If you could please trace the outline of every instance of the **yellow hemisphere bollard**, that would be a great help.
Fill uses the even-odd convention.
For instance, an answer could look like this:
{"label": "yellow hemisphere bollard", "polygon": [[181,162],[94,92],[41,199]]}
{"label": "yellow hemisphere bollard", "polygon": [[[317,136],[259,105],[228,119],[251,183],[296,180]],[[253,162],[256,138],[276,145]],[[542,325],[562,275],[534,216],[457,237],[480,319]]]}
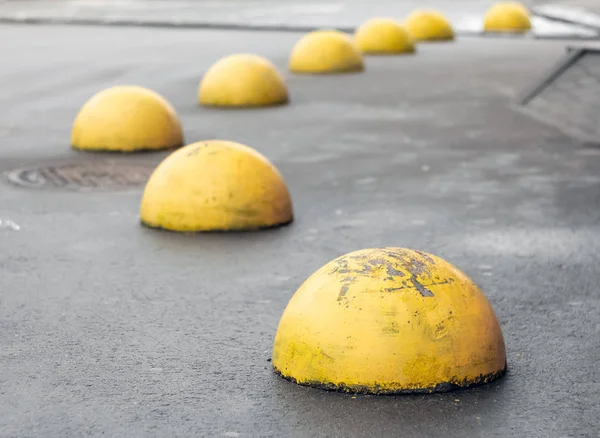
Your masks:
{"label": "yellow hemisphere bollard", "polygon": [[410,36],[416,41],[448,41],[454,39],[454,31],[450,22],[438,11],[425,9],[415,11],[406,18],[405,25]]}
{"label": "yellow hemisphere bollard", "polygon": [[284,225],[293,221],[293,212],[291,198],[283,178],[275,167],[262,155],[250,147],[231,141],[212,140],[190,144],[172,153],[155,169],[147,184],[141,201],[140,218],[142,223],[150,227],[182,232],[251,230]]}
{"label": "yellow hemisphere bollard", "polygon": [[362,24],[357,30],[355,34],[355,41],[358,48],[365,54],[410,54],[415,52],[415,46],[410,36],[404,27],[394,19],[388,18],[373,18]]}
{"label": "yellow hemisphere bollard", "polygon": [[281,318],[274,342],[272,363],[276,373],[299,384],[338,391],[381,394],[444,391],[488,382],[503,375],[506,369],[505,346],[500,326],[492,308],[478,287],[461,271],[438,257],[423,252],[400,248],[363,249],[344,255],[325,265],[308,278],[291,299]]}
{"label": "yellow hemisphere bollard", "polygon": [[206,73],[200,82],[199,91],[199,101],[201,105],[220,107],[261,107],[285,104],[289,100],[287,87],[282,76],[273,64],[268,60],[257,55],[249,54],[235,54],[223,58],[216,62]]}
{"label": "yellow hemisphere bollard", "polygon": [[507,3],[498,3],[490,7],[487,11],[484,17],[484,30],[487,32],[514,33],[525,33],[531,29],[531,23],[527,9],[521,4],[513,2]]}
{"label": "yellow hemisphere bollard", "polygon": [[99,92],[86,102],[80,110],[74,121],[71,137],[71,144],[74,149],[94,151],[112,151],[131,152],[143,150],[150,150],[167,149],[181,146],[183,142],[183,133],[179,120],[175,111],[168,101],[154,91],[138,86],[116,86]]}
{"label": "yellow hemisphere bollard", "polygon": [[295,73],[307,73],[318,74],[359,72],[364,70],[364,64],[362,56],[360,52],[350,37],[345,33],[335,30],[317,30],[309,33],[303,36],[295,45],[292,50],[289,61],[289,70]]}

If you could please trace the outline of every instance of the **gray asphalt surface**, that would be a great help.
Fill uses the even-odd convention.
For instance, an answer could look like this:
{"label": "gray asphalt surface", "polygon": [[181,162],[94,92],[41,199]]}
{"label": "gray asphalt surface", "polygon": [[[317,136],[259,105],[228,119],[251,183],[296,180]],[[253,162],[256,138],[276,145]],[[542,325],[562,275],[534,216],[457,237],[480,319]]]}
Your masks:
{"label": "gray asphalt surface", "polygon": [[[246,111],[207,110],[196,106],[198,80],[211,63],[225,54],[248,51],[267,56],[285,72],[287,54],[299,35],[278,33],[0,25],[0,171],[63,160],[96,160],[107,158],[69,150],[70,125],[80,106],[94,93],[113,84],[133,83],[153,88],[171,101],[181,115],[187,142],[213,138],[231,139],[253,146],[272,160],[284,175],[293,197],[297,220],[286,228],[254,233],[182,235],[145,229],[137,224],[141,190],[85,193],[27,189],[0,183],[0,219],[21,227],[0,227],[0,433],[2,437],[110,436],[295,436],[594,437],[599,431],[600,298],[598,288],[600,253],[600,149],[584,146],[508,107],[513,97],[564,54],[563,42],[461,38],[457,43],[420,45],[417,57],[369,58],[365,74],[324,77],[287,77],[292,100],[288,107]],[[278,319],[296,288],[321,265],[348,251],[374,246],[403,246],[435,253],[459,267],[476,281],[490,300],[503,327],[510,370],[504,379],[476,389],[428,396],[353,396],[300,387],[274,376],[269,360]],[[165,153],[112,157],[119,163],[159,163]]]}

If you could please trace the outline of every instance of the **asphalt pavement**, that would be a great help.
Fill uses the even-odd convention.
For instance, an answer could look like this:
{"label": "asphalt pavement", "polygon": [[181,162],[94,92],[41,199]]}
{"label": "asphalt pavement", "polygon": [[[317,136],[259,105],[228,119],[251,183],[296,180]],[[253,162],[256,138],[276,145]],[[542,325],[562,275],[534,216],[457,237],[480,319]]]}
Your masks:
{"label": "asphalt pavement", "polygon": [[[76,153],[69,148],[70,126],[80,106],[97,91],[116,84],[137,84],[157,90],[176,107],[185,129],[186,143],[219,137],[251,145],[272,160],[284,176],[293,198],[296,220],[285,228],[249,233],[184,235],[141,228],[139,221],[140,185],[122,190],[78,190],[20,187],[3,180],[0,188],[0,437],[110,436],[115,437],[159,436],[522,437],[599,437],[600,297],[598,287],[600,255],[600,149],[579,143],[511,108],[514,97],[564,55],[565,42],[524,39],[459,38],[455,43],[421,44],[417,56],[368,58],[365,73],[322,77],[293,76],[285,71],[289,50],[301,34],[210,30],[7,25],[0,26],[0,172],[65,163],[87,164],[110,159],[116,169],[136,165],[152,169],[167,153],[132,155]],[[345,252],[377,246],[403,246],[433,253],[456,265],[480,285],[499,317],[507,347],[508,375],[490,385],[443,394],[408,396],[354,396],[298,386],[274,375],[269,361],[276,327],[287,302],[302,282],[319,267]],[[197,86],[204,71],[221,56],[236,52],[254,52],[270,58],[284,73],[291,92],[291,105],[261,110],[211,110],[197,106]]]}

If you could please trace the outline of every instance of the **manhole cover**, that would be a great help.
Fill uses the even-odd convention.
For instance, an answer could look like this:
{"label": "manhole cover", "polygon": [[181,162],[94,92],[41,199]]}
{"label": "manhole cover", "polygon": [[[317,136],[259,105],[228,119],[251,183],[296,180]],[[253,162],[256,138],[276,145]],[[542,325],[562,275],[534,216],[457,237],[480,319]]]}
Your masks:
{"label": "manhole cover", "polygon": [[88,162],[65,163],[17,169],[5,173],[5,177],[10,183],[20,186],[39,189],[61,189],[83,191],[90,191],[123,190],[142,186],[146,183],[154,169],[153,165],[135,164],[112,161],[92,161]]}

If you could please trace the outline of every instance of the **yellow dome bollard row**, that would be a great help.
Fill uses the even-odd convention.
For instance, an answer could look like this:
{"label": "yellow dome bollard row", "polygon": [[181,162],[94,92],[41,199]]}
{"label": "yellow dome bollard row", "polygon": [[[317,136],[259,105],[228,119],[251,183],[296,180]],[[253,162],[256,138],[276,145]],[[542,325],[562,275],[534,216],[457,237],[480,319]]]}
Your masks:
{"label": "yellow dome bollard row", "polygon": [[289,68],[291,72],[298,73],[319,74],[359,72],[364,70],[364,62],[360,52],[350,37],[345,33],[335,30],[321,30],[311,32],[303,36],[295,45],[292,50],[289,60]]}
{"label": "yellow dome bollard row", "polygon": [[150,227],[182,232],[254,230],[288,224],[293,220],[292,202],[286,184],[277,169],[262,155],[250,147],[231,141],[212,140],[190,144],[172,153],[155,169],[144,190],[140,210],[141,222]]}
{"label": "yellow dome bollard row", "polygon": [[451,23],[438,11],[427,9],[413,11],[405,20],[405,26],[410,36],[417,42],[432,41],[449,41],[454,39],[454,31]]}
{"label": "yellow dome bollard row", "polygon": [[487,32],[502,33],[523,33],[528,32],[531,28],[531,21],[529,16],[529,12],[525,6],[517,2],[508,2],[504,3],[498,3],[490,7],[486,12],[484,19],[484,29]]}
{"label": "yellow dome bollard row", "polygon": [[364,54],[411,54],[415,52],[415,45],[405,28],[395,20],[390,18],[373,18],[362,24],[357,30],[354,37],[357,46]]}
{"label": "yellow dome bollard row", "polygon": [[157,93],[151,90],[137,86],[116,86],[99,92],[85,103],[74,120],[71,137],[71,144],[74,149],[93,151],[110,151],[131,152],[145,150],[155,150],[179,147],[183,144],[183,132],[176,113],[170,103]]}
{"label": "yellow dome bollard row", "polygon": [[423,252],[400,248],[382,248],[356,251],[337,258],[321,268],[305,281],[291,299],[281,318],[274,341],[272,363],[275,371],[285,378],[303,385],[347,392],[382,394],[445,391],[488,382],[503,375],[506,369],[505,346],[501,329],[492,308],[477,286],[461,271],[438,257]]}
{"label": "yellow dome bollard row", "polygon": [[199,88],[199,101],[201,105],[219,107],[261,107],[286,104],[289,99],[287,87],[282,76],[273,64],[265,58],[251,54],[235,54],[223,58],[210,67],[201,81]]}

